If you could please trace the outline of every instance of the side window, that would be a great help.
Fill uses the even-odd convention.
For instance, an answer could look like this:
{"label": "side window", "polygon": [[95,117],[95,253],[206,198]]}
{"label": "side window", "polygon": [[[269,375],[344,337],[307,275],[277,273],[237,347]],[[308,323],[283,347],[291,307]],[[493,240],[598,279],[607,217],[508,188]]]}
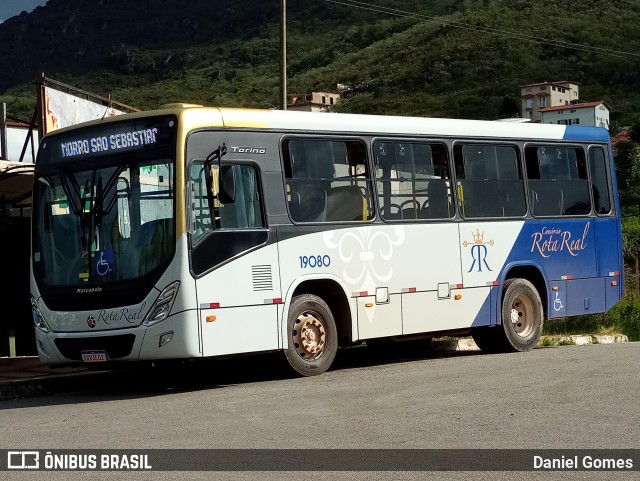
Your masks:
{"label": "side window", "polygon": [[375,159],[375,176],[378,188],[378,194],[381,216],[387,220],[412,219],[445,219],[453,217],[451,185],[447,150],[445,145],[437,143],[397,142],[374,142],[373,146]]}
{"label": "side window", "polygon": [[286,139],[282,143],[287,202],[291,219],[296,222],[322,222],[365,221],[373,217],[373,205],[371,201],[371,179],[368,171],[365,145],[361,141],[313,139]]}
{"label": "side window", "polygon": [[593,199],[595,212],[602,215],[611,213],[610,186],[609,177],[607,171],[607,157],[603,148],[599,147],[594,147],[589,150],[589,163],[591,178]]}
{"label": "side window", "polygon": [[[192,213],[195,225],[193,240],[197,242],[207,231],[218,229],[255,229],[264,227],[261,198],[257,170],[253,165],[245,164],[236,164],[232,166],[233,182],[235,189],[235,199],[231,202],[223,203],[219,198],[219,174],[217,165],[211,166],[211,175],[213,188],[209,199],[204,162],[196,161],[191,164],[190,171],[190,179],[193,183],[192,208]],[[210,200],[213,201],[213,213],[210,204]]]}
{"label": "side window", "polygon": [[591,206],[584,151],[578,147],[548,146],[532,146],[525,149],[530,202],[533,216],[588,215],[591,210]]}
{"label": "side window", "polygon": [[456,170],[458,199],[461,215],[466,218],[501,217],[520,217],[526,215],[525,188],[519,158],[519,151],[516,146],[510,145],[476,144],[455,144],[454,149],[454,158]]}

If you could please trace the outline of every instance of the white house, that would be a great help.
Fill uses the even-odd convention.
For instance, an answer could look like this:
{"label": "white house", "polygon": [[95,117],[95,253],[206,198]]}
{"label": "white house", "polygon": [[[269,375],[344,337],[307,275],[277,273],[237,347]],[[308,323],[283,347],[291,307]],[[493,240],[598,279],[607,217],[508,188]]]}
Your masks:
{"label": "white house", "polygon": [[595,126],[609,128],[610,109],[604,101],[595,101],[591,102],[579,103],[560,106],[546,107],[540,109],[541,119],[541,123],[553,124],[572,125],[576,124],[590,126]]}

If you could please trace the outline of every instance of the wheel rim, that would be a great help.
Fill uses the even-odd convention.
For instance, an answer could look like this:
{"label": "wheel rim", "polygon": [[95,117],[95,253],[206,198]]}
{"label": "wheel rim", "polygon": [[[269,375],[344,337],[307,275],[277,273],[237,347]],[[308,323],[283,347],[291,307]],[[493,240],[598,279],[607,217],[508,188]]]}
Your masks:
{"label": "wheel rim", "polygon": [[527,295],[521,294],[516,296],[512,303],[510,313],[510,319],[515,333],[522,338],[527,338],[533,332],[535,324],[535,311],[533,302]]}
{"label": "wheel rim", "polygon": [[314,360],[320,357],[324,351],[326,344],[326,326],[323,318],[316,311],[304,311],[295,320],[292,332],[293,343],[297,353],[305,360]]}

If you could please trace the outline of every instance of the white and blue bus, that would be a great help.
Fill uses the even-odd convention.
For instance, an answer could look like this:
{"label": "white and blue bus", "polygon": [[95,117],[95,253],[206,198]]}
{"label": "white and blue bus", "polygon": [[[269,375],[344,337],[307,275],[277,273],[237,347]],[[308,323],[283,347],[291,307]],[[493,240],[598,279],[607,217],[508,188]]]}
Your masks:
{"label": "white and blue bus", "polygon": [[445,335],[471,335],[486,352],[527,351],[537,345],[546,318],[607,312],[623,295],[620,215],[609,135],[605,128],[461,120],[213,108],[173,103],[158,111],[129,114],[60,130],[42,139],[35,170],[31,275],[32,304],[39,356],[43,363],[104,362],[198,358],[280,350],[298,374],[317,375],[330,368],[339,347],[365,342],[377,348]]}

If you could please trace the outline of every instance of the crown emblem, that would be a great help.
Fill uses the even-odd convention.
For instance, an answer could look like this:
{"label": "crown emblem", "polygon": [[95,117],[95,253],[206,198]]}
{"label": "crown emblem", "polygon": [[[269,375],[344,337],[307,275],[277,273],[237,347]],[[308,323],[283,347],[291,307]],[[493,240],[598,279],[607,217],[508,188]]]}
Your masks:
{"label": "crown emblem", "polygon": [[463,247],[467,247],[470,245],[482,245],[487,244],[491,246],[495,245],[493,240],[487,241],[489,242],[484,242],[484,232],[480,232],[477,228],[476,232],[472,232],[471,234],[473,238],[473,242],[464,241],[463,243]]}

